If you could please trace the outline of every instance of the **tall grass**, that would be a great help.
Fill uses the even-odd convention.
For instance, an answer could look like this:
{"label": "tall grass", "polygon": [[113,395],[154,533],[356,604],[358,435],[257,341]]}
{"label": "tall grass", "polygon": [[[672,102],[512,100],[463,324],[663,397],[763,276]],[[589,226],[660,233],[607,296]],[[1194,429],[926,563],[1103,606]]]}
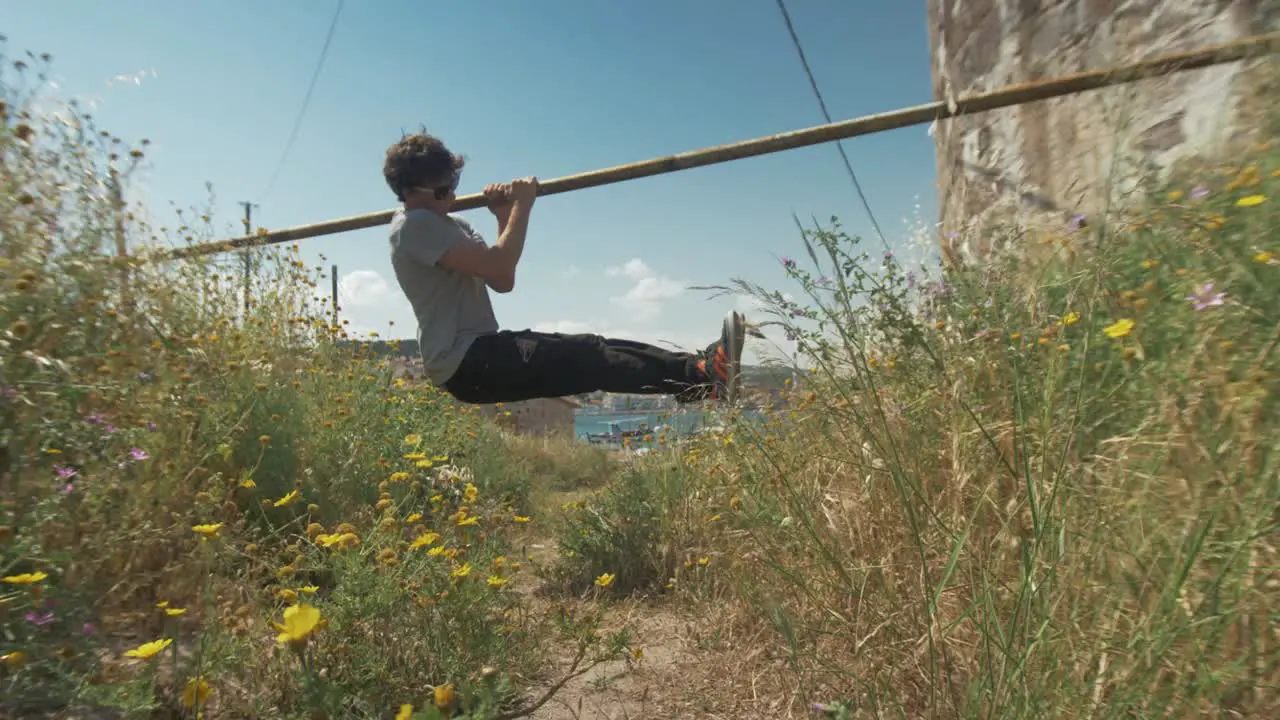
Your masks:
{"label": "tall grass", "polygon": [[1273,717],[1280,713],[1276,617],[1280,475],[1280,232],[1280,149],[1267,140],[1161,185],[1150,185],[1129,209],[1037,237],[1023,235],[987,245],[1021,248],[1020,253],[942,275],[901,267],[892,256],[869,252],[836,225],[803,229],[806,261],[783,260],[804,302],[742,282],[800,342],[811,369],[788,408],[762,426],[743,422],[729,441],[709,442],[634,474],[568,514],[560,572],[582,584],[601,571],[628,578],[623,590],[682,591],[712,612],[728,637],[773,639],[733,648],[743,667],[728,676],[764,678],[751,688],[800,702],[765,713],[780,716],[816,704],[838,717]]}
{"label": "tall grass", "polygon": [[[344,337],[313,299],[321,270],[306,268],[294,247],[270,256],[245,312],[240,281],[211,262],[163,263],[149,254],[154,245],[209,239],[212,222],[198,210],[180,213],[174,228],[155,227],[117,198],[146,149],[98,131],[76,107],[35,114],[36,69],[0,78],[0,288],[0,714],[11,716],[113,710],[121,717],[296,718],[518,718],[549,698],[528,689],[622,655],[631,638],[602,630],[607,595],[660,594],[700,610],[719,656],[701,672],[685,667],[667,691],[692,694],[722,716],[775,717],[805,714],[814,703],[833,717],[1099,717],[1274,716],[1280,713],[1276,644],[1280,301],[1280,149],[1263,142],[1159,187],[1126,211],[1046,235],[983,246],[1034,246],[1040,250],[939,276],[864,250],[836,225],[804,229],[805,262],[784,262],[805,302],[743,282],[800,343],[810,369],[787,407],[758,422],[620,466],[591,448],[511,438],[433,389],[396,382],[383,360],[333,342]],[[518,591],[526,560],[515,550],[542,526],[557,530],[561,555],[544,575],[546,589],[571,594],[550,603]]]}
{"label": "tall grass", "polygon": [[[384,361],[332,341],[345,337],[313,300],[320,273],[302,264],[295,248],[272,254],[254,283],[247,313],[239,279],[211,262],[169,263],[155,256],[157,247],[211,238],[211,221],[198,211],[181,213],[172,229],[154,227],[119,198],[146,149],[99,131],[75,105],[49,112],[38,68],[6,64],[0,119],[0,431],[0,716],[25,717],[85,708],[114,709],[123,717],[344,718],[519,717],[531,710],[528,686],[618,654],[618,638],[599,634],[592,604],[536,615],[509,583],[523,571],[510,541],[525,528],[536,468],[477,415],[430,388],[396,381]],[[548,644],[578,649],[576,666],[555,670],[548,665]]]}

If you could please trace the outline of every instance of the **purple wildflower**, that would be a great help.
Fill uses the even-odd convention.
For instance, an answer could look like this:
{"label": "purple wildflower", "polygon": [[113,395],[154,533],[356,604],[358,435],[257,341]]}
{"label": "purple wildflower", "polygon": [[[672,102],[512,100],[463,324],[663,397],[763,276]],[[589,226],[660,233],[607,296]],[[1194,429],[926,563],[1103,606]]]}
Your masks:
{"label": "purple wildflower", "polygon": [[73,467],[57,464],[54,467],[55,474],[61,479],[68,480],[77,475],[78,471]]}
{"label": "purple wildflower", "polygon": [[1224,304],[1225,292],[1214,293],[1214,283],[1210,282],[1205,284],[1196,292],[1187,296],[1187,298],[1194,306],[1197,311],[1201,311],[1213,306],[1220,306]]}
{"label": "purple wildflower", "polygon": [[146,426],[147,430],[154,433],[157,429],[157,425],[151,421],[147,421]]}
{"label": "purple wildflower", "polygon": [[48,611],[41,613],[34,611],[30,611],[25,615],[25,619],[30,623],[39,627],[53,622],[54,618],[53,612]]}
{"label": "purple wildflower", "polygon": [[95,634],[96,628],[93,623],[89,622],[85,622],[82,626],[82,630],[83,634],[90,635]]}
{"label": "purple wildflower", "polygon": [[1190,199],[1195,200],[1200,200],[1206,197],[1211,193],[1208,187],[1204,185],[1198,185],[1190,191]]}
{"label": "purple wildflower", "polygon": [[1068,227],[1071,232],[1075,232],[1087,227],[1087,217],[1083,214],[1077,214],[1071,218],[1068,224]]}
{"label": "purple wildflower", "polygon": [[74,488],[73,484],[68,483],[59,491],[63,496],[68,495],[73,492]]}
{"label": "purple wildflower", "polygon": [[795,269],[796,265],[795,261],[789,257],[784,256],[781,259],[783,266],[788,269]]}
{"label": "purple wildflower", "polygon": [[824,287],[828,286],[832,284],[832,279],[826,276],[820,276],[816,281],[816,285],[820,287]]}
{"label": "purple wildflower", "polygon": [[113,434],[117,431],[117,427],[110,423],[107,423],[104,428],[105,432],[109,434]]}
{"label": "purple wildflower", "polygon": [[145,450],[135,447],[129,451],[130,458],[135,461],[144,461],[150,458],[149,454]]}
{"label": "purple wildflower", "polygon": [[94,413],[85,417],[85,422],[96,425],[105,423],[105,416],[101,413]]}

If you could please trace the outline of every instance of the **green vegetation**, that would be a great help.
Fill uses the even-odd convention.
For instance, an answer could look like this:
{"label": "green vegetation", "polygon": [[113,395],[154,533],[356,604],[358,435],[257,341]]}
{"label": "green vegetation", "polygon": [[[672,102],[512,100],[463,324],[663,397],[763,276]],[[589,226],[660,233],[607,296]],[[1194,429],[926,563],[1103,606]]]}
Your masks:
{"label": "green vegetation", "polygon": [[[698,617],[689,634],[699,658],[659,676],[642,716],[800,717],[820,702],[832,717],[1164,717],[1280,715],[1276,639],[1280,321],[1280,149],[1255,142],[1224,162],[1154,188],[1126,213],[1046,234],[1034,254],[939,278],[910,273],[834,227],[806,231],[807,263],[785,262],[806,303],[746,284],[803,341],[812,366],[787,408],[718,436],[622,465],[592,448],[509,437],[434,390],[393,381],[387,361],[346,344],[311,298],[319,274],[298,261],[296,247],[275,254],[244,321],[240,285],[210,262],[151,263],[135,248],[155,238],[211,238],[209,218],[184,212],[176,229],[153,228],[113,202],[113,184],[142,156],[71,110],[57,120],[28,114],[32,98],[6,89],[0,134],[0,550],[0,715],[33,718],[75,709],[116,709],[121,717],[290,718],[510,718],[526,715],[561,689],[558,681],[616,659],[641,667],[651,640],[611,612]],[[132,258],[116,257],[120,219],[129,235]]]}

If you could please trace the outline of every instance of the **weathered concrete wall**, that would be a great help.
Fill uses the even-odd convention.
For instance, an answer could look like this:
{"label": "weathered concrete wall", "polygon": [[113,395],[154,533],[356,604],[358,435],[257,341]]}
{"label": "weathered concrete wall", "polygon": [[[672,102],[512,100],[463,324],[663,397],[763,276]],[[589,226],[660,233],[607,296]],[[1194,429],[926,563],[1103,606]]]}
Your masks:
{"label": "weathered concrete wall", "polygon": [[[1240,130],[1241,103],[1248,101],[1241,81],[1245,63],[1237,63],[946,121],[935,128],[944,255],[952,259],[977,259],[990,248],[976,228],[994,214],[1015,213],[1022,223],[1064,223],[1073,215],[1094,213],[1133,186],[1143,171],[1167,172],[1180,158],[1207,151]],[[928,0],[935,99],[943,100],[1007,85],[1122,64],[1154,55],[1190,50],[1274,29],[1278,0]]]}

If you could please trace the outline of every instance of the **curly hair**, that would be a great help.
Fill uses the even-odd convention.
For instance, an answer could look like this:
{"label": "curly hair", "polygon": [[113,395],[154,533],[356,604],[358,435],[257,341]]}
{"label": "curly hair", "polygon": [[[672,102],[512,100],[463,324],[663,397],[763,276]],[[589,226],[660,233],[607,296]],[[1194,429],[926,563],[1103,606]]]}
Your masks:
{"label": "curly hair", "polygon": [[400,140],[389,147],[385,154],[383,174],[389,187],[399,200],[403,202],[408,191],[417,187],[429,188],[447,186],[451,181],[453,176],[463,168],[465,161],[462,156],[452,153],[439,138],[427,133],[424,129],[416,134],[404,134]]}

